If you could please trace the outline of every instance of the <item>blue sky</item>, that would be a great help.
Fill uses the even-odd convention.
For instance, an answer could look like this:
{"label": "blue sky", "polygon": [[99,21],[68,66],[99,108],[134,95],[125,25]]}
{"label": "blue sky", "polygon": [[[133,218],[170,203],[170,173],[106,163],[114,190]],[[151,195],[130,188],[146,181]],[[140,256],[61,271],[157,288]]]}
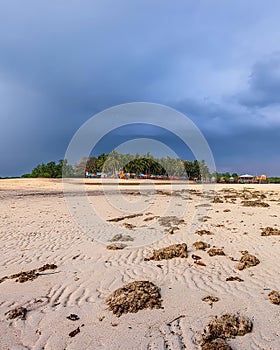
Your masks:
{"label": "blue sky", "polygon": [[[199,127],[211,147],[218,170],[280,175],[279,151],[280,147],[280,1],[242,0],[230,1],[200,0],[177,1],[143,0],[86,0],[74,1],[0,0],[0,176],[14,176],[28,172],[39,163],[63,158],[68,144],[76,131],[88,118],[105,109],[126,102],[151,102],[167,105],[183,113]],[[142,137],[146,136],[144,127]]]}

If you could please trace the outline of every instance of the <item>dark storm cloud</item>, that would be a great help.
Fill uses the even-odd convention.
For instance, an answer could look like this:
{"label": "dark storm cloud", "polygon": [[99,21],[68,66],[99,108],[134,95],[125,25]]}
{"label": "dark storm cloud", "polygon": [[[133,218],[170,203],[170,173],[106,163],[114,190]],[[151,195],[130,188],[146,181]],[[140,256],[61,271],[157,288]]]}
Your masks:
{"label": "dark storm cloud", "polygon": [[272,104],[280,104],[280,51],[262,60],[257,62],[253,67],[251,76],[249,77],[248,86],[248,90],[243,92],[238,95],[240,103],[246,106],[251,107],[265,107]]}
{"label": "dark storm cloud", "polygon": [[[28,0],[27,1],[0,2],[0,149],[1,155],[0,176],[19,175],[32,169],[38,162],[62,159],[68,144],[75,132],[88,118],[106,108],[126,102],[143,101],[165,104],[177,109],[191,118],[204,133],[213,150],[218,166],[225,167],[230,163],[231,169],[261,172],[264,166],[266,172],[280,173],[279,165],[275,166],[279,145],[277,134],[279,130],[279,56],[280,28],[278,16],[280,5],[276,0],[268,4],[261,1],[237,1],[230,5],[216,0],[209,2],[198,2],[193,0],[185,2],[139,1],[121,0],[117,2],[106,0],[61,1],[57,2]],[[154,137],[165,137],[166,142],[175,143],[163,133]],[[144,129],[133,136],[144,135],[148,130]]]}

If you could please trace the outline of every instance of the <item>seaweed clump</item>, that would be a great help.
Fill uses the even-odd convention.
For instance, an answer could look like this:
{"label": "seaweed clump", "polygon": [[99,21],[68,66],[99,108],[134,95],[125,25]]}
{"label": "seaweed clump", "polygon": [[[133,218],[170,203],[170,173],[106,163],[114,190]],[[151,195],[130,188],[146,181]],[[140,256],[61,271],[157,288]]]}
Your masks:
{"label": "seaweed clump", "polygon": [[253,201],[247,200],[243,201],[240,203],[244,206],[251,207],[269,207],[269,204],[258,200]]}
{"label": "seaweed clump", "polygon": [[110,295],[106,298],[105,303],[109,306],[109,310],[110,310],[118,317],[126,313],[136,313],[140,310],[147,309],[157,309],[161,308],[161,298],[160,289],[156,285],[151,282],[147,281],[135,281],[128,284],[116,290]]}
{"label": "seaweed clump", "polygon": [[27,309],[23,307],[18,307],[14,309],[7,312],[7,318],[10,319],[14,319],[19,318],[23,320],[25,320],[26,319]]}
{"label": "seaweed clump", "polygon": [[204,235],[213,235],[213,233],[211,231],[207,230],[197,230],[195,233],[201,236]]}
{"label": "seaweed clump", "polygon": [[242,251],[244,252],[240,252],[244,255],[240,258],[238,265],[237,263],[236,268],[239,270],[243,270],[243,269],[258,265],[260,262],[260,260],[256,257],[255,256],[250,254],[246,251]]}
{"label": "seaweed clump", "polygon": [[207,253],[210,254],[208,255],[212,257],[217,255],[224,256],[225,256],[225,254],[223,250],[224,249],[218,248],[212,248],[208,250]]}
{"label": "seaweed clump", "polygon": [[279,305],[280,303],[280,293],[274,290],[272,290],[268,295],[269,299],[271,302],[271,303]]}
{"label": "seaweed clump", "polygon": [[210,247],[210,244],[207,243],[202,241],[196,241],[198,242],[194,242],[193,245],[196,249],[197,250],[205,250]]}
{"label": "seaweed clump", "polygon": [[219,338],[208,342],[204,343],[201,348],[203,350],[232,350],[232,349],[227,343],[224,339]]}
{"label": "seaweed clump", "polygon": [[279,235],[280,235],[280,230],[276,228],[268,227],[264,228],[262,228],[262,231],[261,236]]}
{"label": "seaweed clump", "polygon": [[182,243],[180,244],[176,244],[163,248],[156,250],[154,250],[153,255],[153,260],[159,261],[165,259],[170,259],[178,257],[183,258],[187,258],[188,256],[187,249],[187,245],[186,243]]}
{"label": "seaweed clump", "polygon": [[234,338],[236,336],[242,336],[252,331],[253,325],[251,321],[248,317],[226,313],[219,318],[216,316],[207,324],[199,342],[203,350],[210,350],[218,349],[227,350],[232,348],[226,343],[226,339]]}
{"label": "seaweed clump", "polygon": [[123,243],[115,243],[113,244],[108,245],[107,244],[106,249],[111,250],[120,250],[125,248],[126,246],[127,248],[127,245]]}

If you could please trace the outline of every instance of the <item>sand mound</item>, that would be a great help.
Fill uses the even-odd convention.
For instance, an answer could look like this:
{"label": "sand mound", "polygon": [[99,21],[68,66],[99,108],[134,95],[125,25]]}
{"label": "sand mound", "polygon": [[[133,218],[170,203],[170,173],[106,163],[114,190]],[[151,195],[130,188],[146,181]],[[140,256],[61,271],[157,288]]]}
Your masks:
{"label": "sand mound", "polygon": [[274,290],[272,291],[268,294],[268,296],[270,301],[274,304],[275,304],[279,305],[280,303],[280,293]]}
{"label": "sand mound", "polygon": [[118,317],[125,313],[135,313],[141,310],[146,309],[161,308],[161,297],[159,288],[151,282],[147,281],[136,281],[128,284],[114,291],[105,301],[106,304],[109,305],[109,309]]}
{"label": "sand mound", "polygon": [[261,236],[279,235],[280,235],[280,230],[276,228],[268,227],[264,228],[262,228],[262,231]]}
{"label": "sand mound", "polygon": [[176,244],[163,248],[156,250],[153,251],[153,256],[154,260],[159,261],[165,259],[170,259],[178,257],[182,258],[186,258],[188,257],[187,248],[187,244],[183,243],[181,244]]}
{"label": "sand mound", "polygon": [[207,243],[202,241],[196,241],[198,242],[194,242],[193,245],[196,249],[197,250],[205,250],[210,247],[210,244]]}
{"label": "sand mound", "polygon": [[258,265],[260,262],[258,258],[253,255],[250,254],[246,251],[241,253],[244,255],[240,258],[239,262],[236,266],[237,269],[239,270],[243,270],[243,269]]}
{"label": "sand mound", "polygon": [[225,313],[219,319],[217,316],[213,319],[207,324],[199,342],[204,350],[207,349],[230,349],[226,343],[219,340],[220,339],[224,339],[233,338],[236,336],[242,336],[252,331],[253,326],[251,320],[244,316],[234,315],[229,313]]}

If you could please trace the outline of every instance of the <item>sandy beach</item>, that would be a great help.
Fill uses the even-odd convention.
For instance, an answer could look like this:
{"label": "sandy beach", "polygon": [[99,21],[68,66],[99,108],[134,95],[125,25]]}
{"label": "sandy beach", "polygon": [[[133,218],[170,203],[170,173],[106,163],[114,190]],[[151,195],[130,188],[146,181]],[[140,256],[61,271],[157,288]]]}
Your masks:
{"label": "sandy beach", "polygon": [[[0,349],[7,350],[33,349],[38,350],[104,349],[108,350],[119,349],[163,350],[202,349],[199,339],[211,317],[228,313],[245,316],[252,322],[252,330],[244,335],[226,339],[226,343],[233,349],[280,349],[280,330],[279,326],[280,306],[271,302],[268,294],[274,290],[280,292],[279,226],[280,206],[280,185],[211,185],[207,186],[182,183],[166,183],[142,181],[101,184],[94,180],[67,180],[63,186],[61,180],[45,179],[15,179],[11,180],[0,180],[0,242],[1,246],[0,265]],[[145,309],[116,316],[105,301],[115,290],[135,281],[149,281],[159,288],[162,307]],[[187,256],[157,259],[155,250],[183,243],[187,244]],[[243,258],[247,254],[254,256],[258,262],[253,266],[247,266]],[[17,273],[34,270],[31,278],[21,282]],[[10,312],[21,307],[25,315],[14,315]],[[195,249],[194,242],[204,242],[204,249]],[[45,265],[52,264],[56,266],[52,268]]]}

